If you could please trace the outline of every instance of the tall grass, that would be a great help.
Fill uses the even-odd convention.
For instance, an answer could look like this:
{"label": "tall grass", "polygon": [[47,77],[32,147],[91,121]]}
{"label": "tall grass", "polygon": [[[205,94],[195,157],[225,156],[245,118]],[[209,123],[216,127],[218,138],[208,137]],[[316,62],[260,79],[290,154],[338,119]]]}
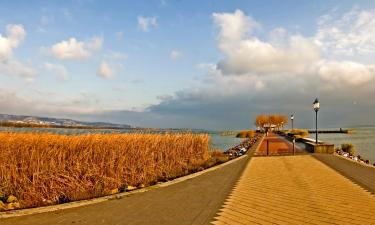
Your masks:
{"label": "tall grass", "polygon": [[106,195],[114,189],[123,189],[128,185],[135,186],[152,184],[160,180],[164,180],[184,175],[205,163],[209,158],[209,136],[202,134],[102,134],[66,135],[35,133],[0,133],[0,193],[7,195],[15,195],[19,200],[22,207],[32,207],[84,199]]}
{"label": "tall grass", "polygon": [[253,130],[242,130],[244,131],[239,131],[241,132],[237,133],[236,137],[239,138],[253,138],[255,135],[255,131]]}

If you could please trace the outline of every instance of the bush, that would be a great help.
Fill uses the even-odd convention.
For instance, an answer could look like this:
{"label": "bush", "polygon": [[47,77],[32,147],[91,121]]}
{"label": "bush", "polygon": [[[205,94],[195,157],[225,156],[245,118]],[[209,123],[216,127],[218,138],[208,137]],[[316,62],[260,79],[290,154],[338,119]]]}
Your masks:
{"label": "bush", "polygon": [[349,143],[345,143],[341,145],[341,150],[350,154],[350,155],[354,155],[355,153],[355,148],[353,144]]}
{"label": "bush", "polygon": [[235,136],[238,138],[253,138],[255,135],[255,131],[253,130],[243,130],[245,131],[241,131]]}
{"label": "bush", "polygon": [[297,129],[292,129],[294,130],[290,130],[288,133],[288,135],[297,139],[304,138],[309,136],[309,132],[307,130]]}
{"label": "bush", "polygon": [[204,168],[208,168],[213,166],[227,162],[229,160],[229,156],[225,154],[222,151],[218,150],[213,150],[215,151],[211,151],[210,154],[211,157],[205,162],[203,166]]}

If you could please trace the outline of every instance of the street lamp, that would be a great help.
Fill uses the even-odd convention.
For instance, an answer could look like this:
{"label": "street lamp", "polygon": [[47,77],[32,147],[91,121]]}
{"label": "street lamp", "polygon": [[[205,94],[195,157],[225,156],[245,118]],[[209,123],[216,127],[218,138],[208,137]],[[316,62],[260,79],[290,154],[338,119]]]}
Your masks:
{"label": "street lamp", "polygon": [[294,118],[294,114],[292,114],[290,118],[291,119],[292,129],[293,131],[294,129],[294,123],[293,125]]}
{"label": "street lamp", "polygon": [[318,100],[318,99],[317,97],[313,103],[313,107],[316,114],[316,144],[318,144],[318,112],[320,108],[320,104]]}

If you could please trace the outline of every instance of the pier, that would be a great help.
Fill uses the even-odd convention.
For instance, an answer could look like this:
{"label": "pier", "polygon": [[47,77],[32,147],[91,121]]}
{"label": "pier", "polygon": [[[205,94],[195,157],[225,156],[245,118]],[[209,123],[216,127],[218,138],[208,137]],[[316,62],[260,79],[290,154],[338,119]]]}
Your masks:
{"label": "pier", "polygon": [[[228,197],[213,224],[371,224],[375,219],[375,198],[371,193],[370,189],[366,189],[352,181],[359,181],[375,179],[375,175],[371,175],[370,171],[364,174],[355,172],[364,172],[355,165],[343,165],[348,162],[340,162],[332,163],[329,157],[336,157],[329,154],[323,154],[328,157],[321,157],[320,153],[316,159],[312,154],[298,155],[284,154],[292,152],[291,143],[278,135],[270,134],[263,142],[256,152],[262,157],[253,157],[246,167],[244,172]],[[334,169],[349,168],[344,171],[351,171],[351,180],[343,176]],[[327,165],[318,160],[320,158],[333,165],[334,170]],[[269,146],[269,154],[264,154],[267,145],[270,141],[274,143]]]}
{"label": "pier", "polygon": [[[332,129],[322,130],[318,130],[318,133],[338,133],[349,134],[355,132],[355,130],[351,129],[344,129],[340,128],[338,129]],[[308,131],[310,134],[315,133],[317,132],[314,130],[308,130]]]}

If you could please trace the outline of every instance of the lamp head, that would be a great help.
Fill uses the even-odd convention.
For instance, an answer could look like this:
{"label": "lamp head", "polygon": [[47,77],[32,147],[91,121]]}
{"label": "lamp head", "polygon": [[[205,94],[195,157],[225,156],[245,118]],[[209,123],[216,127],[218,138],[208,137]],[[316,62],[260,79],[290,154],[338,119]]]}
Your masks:
{"label": "lamp head", "polygon": [[317,97],[313,103],[313,107],[316,112],[318,112],[320,108],[320,104]]}

